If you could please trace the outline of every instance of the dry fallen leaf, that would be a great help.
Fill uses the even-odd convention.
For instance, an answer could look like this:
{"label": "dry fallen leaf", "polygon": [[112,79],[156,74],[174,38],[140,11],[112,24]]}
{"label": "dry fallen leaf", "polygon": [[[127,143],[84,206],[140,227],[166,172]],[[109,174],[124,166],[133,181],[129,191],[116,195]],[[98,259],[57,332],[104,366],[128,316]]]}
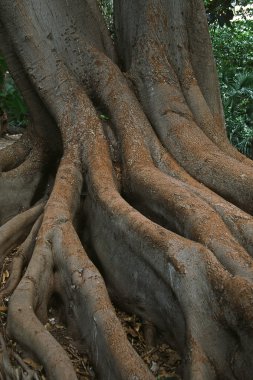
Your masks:
{"label": "dry fallen leaf", "polygon": [[6,270],[3,272],[2,279],[2,283],[5,284],[7,279],[8,279],[10,275],[8,270]]}
{"label": "dry fallen leaf", "polygon": [[151,371],[156,374],[158,372],[159,368],[158,364],[156,362],[152,361],[152,364],[150,368]]}
{"label": "dry fallen leaf", "polygon": [[64,329],[64,326],[59,324],[55,324],[55,327],[58,329]]}
{"label": "dry fallen leaf", "polygon": [[136,331],[132,328],[131,327],[127,327],[126,332],[127,330],[127,334],[131,335],[133,337],[138,337],[138,335]]}
{"label": "dry fallen leaf", "polygon": [[43,367],[41,367],[43,366],[37,363],[33,360],[30,358],[26,358],[22,360],[25,362],[23,363],[25,363],[31,367],[32,369],[41,371]]}

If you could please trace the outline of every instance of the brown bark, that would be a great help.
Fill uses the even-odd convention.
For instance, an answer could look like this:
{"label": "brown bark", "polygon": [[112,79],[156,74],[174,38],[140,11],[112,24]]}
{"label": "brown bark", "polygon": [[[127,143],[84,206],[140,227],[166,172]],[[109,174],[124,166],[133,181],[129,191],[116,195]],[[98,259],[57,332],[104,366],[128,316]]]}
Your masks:
{"label": "brown bark", "polygon": [[[34,140],[29,144],[20,142],[15,159],[12,152],[1,152],[0,202],[2,226],[0,230],[1,260],[14,247],[21,243],[14,259],[12,272],[7,288],[0,292],[1,297],[11,294],[8,312],[8,334],[32,352],[43,365],[49,379],[76,379],[76,374],[64,350],[44,327],[51,298],[56,294],[64,306],[65,319],[70,330],[78,334],[87,346],[99,379],[153,379],[152,375],[128,342],[110,300],[125,310],[136,313],[162,333],[165,340],[178,349],[183,357],[183,379],[251,379],[252,368],[253,222],[252,215],[253,164],[230,146],[225,134],[223,115],[203,4],[200,0],[185,1],[117,0],[115,4],[116,52],[102,19],[96,1],[14,1],[2,0],[0,4],[2,49],[15,79],[29,106]],[[100,122],[100,112],[108,114],[110,121]]]}

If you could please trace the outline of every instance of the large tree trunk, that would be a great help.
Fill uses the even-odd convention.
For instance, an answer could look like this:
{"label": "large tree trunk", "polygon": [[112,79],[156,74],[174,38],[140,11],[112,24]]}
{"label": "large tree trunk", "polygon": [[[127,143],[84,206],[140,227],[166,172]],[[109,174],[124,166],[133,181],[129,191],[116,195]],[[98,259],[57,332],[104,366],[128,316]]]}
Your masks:
{"label": "large tree trunk", "polygon": [[[51,298],[55,294],[63,301],[68,327],[76,329],[89,348],[90,356],[100,379],[153,379],[152,375],[128,342],[108,296],[123,309],[135,313],[154,324],[168,342],[183,355],[183,379],[251,379],[253,371],[252,353],[253,349],[253,218],[253,164],[230,145],[226,137],[223,114],[203,3],[199,0],[115,0],[115,16],[116,42],[114,47],[95,0],[0,0],[1,47],[13,76],[27,102],[31,117],[30,131],[15,146],[1,151],[0,204],[1,227],[0,232],[1,260],[18,244],[15,270],[1,296],[11,295],[8,311],[8,333],[24,347],[30,348],[44,367],[49,379],[76,379],[76,374],[64,350],[43,326]],[[99,117],[102,112],[109,116],[109,121],[103,123]]]}

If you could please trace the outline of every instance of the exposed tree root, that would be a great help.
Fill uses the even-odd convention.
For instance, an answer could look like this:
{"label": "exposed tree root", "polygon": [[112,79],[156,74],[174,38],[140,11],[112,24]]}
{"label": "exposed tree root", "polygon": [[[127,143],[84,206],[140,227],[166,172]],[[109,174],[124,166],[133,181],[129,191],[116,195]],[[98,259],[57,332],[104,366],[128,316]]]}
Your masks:
{"label": "exposed tree root", "polygon": [[29,232],[33,224],[42,212],[44,204],[40,204],[30,209],[19,214],[3,225],[0,229],[0,237],[1,255],[0,260],[3,260],[9,251],[16,246],[25,239]]}
{"label": "exposed tree root", "polygon": [[24,162],[31,149],[30,140],[31,139],[27,139],[27,132],[25,132],[19,140],[15,142],[10,146],[4,148],[0,150],[0,166],[1,164],[0,171],[2,172],[6,172],[15,168],[19,166],[23,162]]}
{"label": "exposed tree root", "polygon": [[[12,261],[12,267],[10,277],[6,285],[0,292],[0,298],[3,299],[6,297],[10,296],[17,286],[21,279],[24,267],[29,263],[35,244],[37,236],[42,220],[42,216],[39,216],[37,220],[34,224],[29,234],[25,240],[18,248]],[[11,235],[16,238],[16,233],[18,232],[12,230]],[[21,231],[24,225],[20,229]],[[16,217],[17,219],[20,215]],[[27,218],[26,221],[27,223]]]}
{"label": "exposed tree root", "polygon": [[[94,266],[87,257],[78,239],[74,230],[71,226],[69,204],[73,204],[73,198],[81,191],[80,182],[81,176],[70,165],[66,167],[63,163],[59,169],[54,190],[48,202],[43,224],[35,250],[25,275],[12,296],[9,307],[8,330],[19,341],[27,347],[31,347],[34,352],[43,364],[49,377],[54,379],[75,378],[71,364],[67,364],[66,354],[35,317],[35,310],[41,320],[45,319],[47,301],[53,292],[57,290],[62,296],[66,309],[66,313],[72,323],[76,323],[81,334],[81,338],[85,340],[90,348],[90,354],[97,367],[98,373],[117,379],[132,378],[153,378],[149,373],[129,344],[110,303],[102,278]],[[66,169],[68,169],[70,183],[76,182],[74,193],[72,186],[67,186],[65,181]],[[122,366],[123,357],[127,357],[126,364]],[[56,280],[56,290],[53,285],[53,276]],[[83,325],[83,317],[89,323]],[[29,322],[29,334],[25,333]]]}
{"label": "exposed tree root", "polygon": [[1,207],[0,216],[0,225],[4,224],[7,220],[31,206],[33,200],[38,186],[42,182],[43,178],[43,156],[45,159],[45,156],[41,154],[37,158],[39,152],[32,151],[24,162],[17,168],[5,173],[2,173],[0,179],[0,203]]}
{"label": "exposed tree root", "polygon": [[164,221],[166,227],[190,239],[201,243],[214,252],[216,256],[225,268],[233,274],[242,275],[252,279],[252,268],[253,263],[251,258],[235,239],[220,217],[210,206],[188,191],[183,189],[177,181],[164,177],[158,172],[153,169],[146,166],[135,172],[136,177],[133,181],[132,188],[134,189],[132,196],[137,206],[141,204],[142,209],[156,216],[156,220]]}
{"label": "exposed tree root", "polygon": [[[129,343],[112,306],[109,296],[124,309],[137,314],[162,333],[166,340],[179,350],[183,357],[183,375],[185,379],[199,380],[251,378],[253,345],[253,281],[253,218],[236,206],[252,213],[253,170],[251,161],[241,158],[228,144],[223,128],[223,119],[214,66],[210,65],[210,79],[197,67],[196,52],[203,43],[195,40],[197,31],[207,28],[202,22],[190,29],[190,5],[203,16],[203,8],[198,1],[159,2],[139,0],[125,2],[119,0],[116,7],[117,34],[124,51],[119,50],[127,74],[123,75],[116,62],[114,49],[103,26],[97,26],[102,21],[95,2],[74,0],[73,9],[66,4],[58,8],[55,2],[35,2],[32,9],[26,1],[10,3],[4,0],[0,4],[1,18],[4,23],[0,31],[2,36],[7,33],[7,44],[3,42],[3,47],[20,88],[28,103],[38,142],[29,152],[21,149],[17,158],[17,166],[7,156],[0,181],[1,221],[7,221],[0,229],[1,259],[20,242],[8,284],[0,293],[2,298],[12,292],[8,310],[8,333],[37,357],[50,379],[77,379],[75,371],[64,349],[44,327],[52,297],[56,294],[68,328],[86,344],[99,378],[144,380],[154,378]],[[45,141],[47,137],[50,153],[62,155],[52,191],[46,205],[30,206],[48,193],[43,176],[45,168]],[[102,108],[110,119],[104,130],[97,114]],[[202,57],[199,66],[204,67],[206,58]],[[17,34],[22,29],[25,41]],[[20,207],[28,210],[19,215]],[[189,43],[192,47],[190,53],[186,48]],[[2,365],[6,376],[9,371]],[[49,24],[51,29],[45,39]],[[130,79],[138,97],[134,94]]]}
{"label": "exposed tree root", "polygon": [[[222,326],[226,317],[226,302],[231,314],[233,309],[232,304],[235,305],[235,316],[241,299],[234,300],[232,295],[238,285],[217,262],[211,253],[196,245],[172,235],[168,236],[166,230],[160,229],[154,225],[147,229],[148,222],[131,212],[121,213],[112,211],[106,219],[108,227],[110,221],[114,227],[109,229],[99,225],[100,216],[105,207],[97,211],[97,220],[93,211],[91,215],[93,243],[100,260],[106,280],[117,302],[126,308],[139,313],[145,318],[149,317],[160,330],[164,331],[170,342],[173,341],[180,350],[185,350],[185,343],[192,355],[185,374],[187,378],[215,378],[215,371],[221,377],[232,378],[231,370],[225,364],[227,355],[233,355],[233,349],[237,350],[237,342],[228,341],[226,330]],[[204,343],[210,333],[213,337],[217,332],[215,347],[210,347]],[[245,283],[243,290],[252,293],[252,285]],[[198,257],[202,257],[203,268],[197,264]],[[194,366],[200,366],[197,377],[194,373]],[[119,271],[119,265],[123,261],[128,263]],[[182,342],[178,341],[182,334],[182,330],[186,331]],[[198,283],[205,284],[206,289],[200,290]],[[178,317],[182,314],[182,309],[187,321]],[[199,353],[192,345],[193,341],[198,347]],[[243,316],[244,321],[250,321],[252,317],[247,318]],[[107,245],[102,243],[107,235]],[[127,280],[129,285],[127,290],[124,285]],[[187,315],[192,315],[194,319],[188,319]],[[229,325],[234,317],[226,321]],[[203,356],[207,357],[205,362],[201,361]],[[228,346],[224,347],[224,342],[228,342]],[[187,371],[191,371],[193,373],[187,375]],[[156,304],[159,304],[159,312],[157,309]],[[106,215],[104,210],[103,215],[105,220]],[[226,290],[231,287],[231,293]],[[177,266],[170,264],[177,262]],[[235,328],[233,321],[231,328]],[[114,237],[120,237],[120,241]],[[170,317],[168,320],[168,308]],[[214,314],[210,315],[211,309]],[[245,349],[249,349],[246,344]]]}
{"label": "exposed tree root", "polygon": [[[2,335],[0,333],[1,355],[1,366],[0,364],[2,375],[5,377],[2,377],[0,372],[0,375],[2,379],[13,380],[38,380],[38,377],[35,371],[30,369],[17,353],[9,353]],[[14,361],[15,359],[16,365],[13,364],[11,360],[11,356]]]}
{"label": "exposed tree root", "polygon": [[[167,222],[166,226],[191,239],[202,242],[206,246],[222,252],[222,262],[226,255],[224,251],[228,250],[228,255],[233,262],[232,267],[239,259],[239,251],[244,258],[246,267],[249,265],[250,259],[237,243],[219,217],[210,207],[219,213],[232,232],[248,250],[252,251],[252,241],[251,234],[253,221],[251,217],[235,207],[200,184],[192,178],[165,152],[161,160],[166,166],[166,172],[191,186],[186,186],[174,179],[163,176],[154,170],[147,147],[142,144],[143,138],[154,142],[156,151],[163,150],[152,133],[144,115],[140,111],[125,82],[120,79],[118,70],[111,65],[109,61],[103,58],[103,66],[107,65],[107,74],[110,78],[110,85],[105,75],[95,84],[95,88],[99,87],[99,93],[102,100],[110,110],[112,119],[119,137],[122,138],[122,145],[123,157],[126,168],[126,188],[132,192],[131,197],[135,199],[135,204],[142,202],[143,207],[146,211],[151,210],[162,217]],[[124,93],[126,98],[123,104],[119,93]],[[138,128],[142,120],[142,136]],[[243,220],[244,232],[240,229]],[[203,198],[204,204],[199,198]],[[95,72],[98,78],[99,73]],[[215,238],[215,229],[217,234]],[[251,269],[249,273],[251,278]],[[188,229],[192,229],[192,233]]]}

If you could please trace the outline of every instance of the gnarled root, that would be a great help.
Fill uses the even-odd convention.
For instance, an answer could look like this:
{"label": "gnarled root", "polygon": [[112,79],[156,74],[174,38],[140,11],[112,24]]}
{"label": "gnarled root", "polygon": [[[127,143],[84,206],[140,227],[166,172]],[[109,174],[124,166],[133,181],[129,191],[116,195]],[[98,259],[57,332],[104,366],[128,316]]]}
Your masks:
{"label": "gnarled root", "polygon": [[36,197],[36,193],[40,186],[45,187],[42,183],[46,181],[44,177],[43,169],[45,165],[45,155],[41,149],[37,150],[37,152],[35,147],[29,154],[25,161],[21,165],[14,169],[0,174],[0,203],[1,207],[0,214],[0,225],[4,224],[10,219],[22,211],[27,209],[32,206],[33,201]]}
{"label": "gnarled root", "polygon": [[[216,259],[213,253],[202,247],[178,236],[150,222],[132,209],[122,200],[109,190],[107,198],[104,190],[101,202],[101,208],[93,203],[88,209],[92,240],[92,244],[96,251],[96,257],[99,262],[112,296],[117,303],[129,311],[138,313],[145,319],[149,319],[157,326],[158,330],[163,332],[169,342],[174,344],[184,355],[185,360],[184,373],[185,378],[214,379],[218,377],[227,378],[234,378],[241,371],[241,367],[245,366],[244,378],[249,378],[251,362],[250,358],[246,359],[245,350],[250,353],[252,342],[246,341],[239,347],[238,342],[245,334],[245,329],[252,332],[252,314],[251,310],[252,284],[242,278],[231,276]],[[241,294],[235,297],[236,290],[240,287],[247,294],[242,302]],[[247,327],[239,325],[237,317],[240,309],[240,316]],[[230,360],[234,362],[230,369]]]}
{"label": "gnarled root", "polygon": [[[22,213],[2,226],[0,237],[4,243],[3,255],[20,240],[25,241],[18,252],[25,252],[28,268],[17,286],[24,264],[23,256],[17,256],[9,290],[16,288],[10,300],[8,315],[8,331],[19,343],[32,351],[43,365],[50,379],[75,379],[76,375],[66,352],[44,327],[52,295],[58,295],[64,307],[66,323],[86,344],[99,377],[117,379],[152,379],[152,375],[129,344],[112,307],[106,288],[114,301],[123,308],[137,314],[154,325],[183,355],[183,374],[185,379],[252,379],[253,324],[252,241],[253,222],[252,217],[229,202],[233,202],[244,210],[252,211],[252,163],[229,147],[224,133],[219,94],[212,84],[216,74],[212,65],[211,81],[202,77],[196,65],[194,33],[189,24],[189,4],[199,5],[199,0],[174,2],[137,0],[126,9],[127,2],[118,0],[116,16],[122,23],[118,39],[123,39],[121,55],[125,60],[126,75],[134,84],[139,101],[114,60],[113,48],[103,28],[93,26],[99,19],[95,2],[76,0],[79,7],[57,6],[57,2],[40,2],[39,11],[36,5],[31,9],[28,1],[12,5],[6,0],[0,2],[1,16],[11,41],[10,61],[29,73],[29,78],[20,75],[20,87],[29,90],[30,107],[43,113],[41,118],[33,114],[34,126],[50,123],[49,130],[57,130],[44,106],[49,109],[60,130],[63,147],[63,154],[52,191],[44,211],[42,224],[33,207],[26,212],[32,217],[25,233],[14,228]],[[1,175],[1,219],[6,220],[18,212],[19,201],[28,209],[37,199],[34,193],[41,180],[42,157],[31,157],[37,151],[33,148],[21,165]],[[111,127],[106,138],[94,102],[109,114]],[[87,193],[84,203],[85,232],[76,215],[80,210],[80,196]],[[138,11],[134,14],[136,29],[126,28],[135,6]],[[21,28],[29,41],[24,44],[14,32]],[[52,28],[47,38],[43,38],[49,22]],[[69,14],[79,21],[73,28]],[[9,231],[15,231],[15,238],[7,238]],[[10,184],[16,184],[16,190],[10,194]],[[108,147],[108,141],[115,156],[111,158]],[[64,22],[60,25],[54,22],[56,16]],[[15,21],[14,31],[7,21]],[[11,201],[17,192],[20,200]],[[123,21],[121,11],[124,7],[126,13]],[[181,31],[174,23],[177,18]],[[191,44],[191,53],[185,49]],[[6,202],[9,193],[11,203]]]}
{"label": "gnarled root", "polygon": [[[10,276],[6,285],[0,292],[0,298],[3,299],[11,295],[20,281],[23,271],[24,267],[28,264],[32,255],[36,241],[37,236],[42,220],[42,214],[34,224],[29,234],[25,240],[18,248],[16,253],[12,260],[12,266]],[[13,231],[10,232],[13,234]],[[15,231],[14,235],[15,237]]]}
{"label": "gnarled root", "polygon": [[[90,349],[90,355],[100,376],[109,376],[114,379],[136,378],[145,379],[153,378],[130,345],[110,303],[102,277],[86,255],[71,223],[71,216],[70,205],[75,206],[81,190],[81,177],[77,170],[69,164],[64,164],[65,157],[60,166],[53,192],[48,202],[39,236],[31,259],[26,272],[10,300],[8,316],[8,330],[11,335],[24,346],[32,350],[43,365],[50,379],[73,379],[77,377],[65,352],[44,327],[39,320],[45,321],[47,313],[47,304],[51,295],[55,292],[61,296],[65,306],[67,319],[70,325],[76,325],[81,336]],[[66,183],[75,184],[74,188]],[[65,182],[67,173],[69,182]]]}
{"label": "gnarled root", "polygon": [[5,172],[13,169],[18,166],[23,162],[24,162],[31,149],[30,139],[29,139],[27,130],[26,130],[19,140],[15,142],[10,146],[8,146],[0,150],[0,172]]}
{"label": "gnarled root", "polygon": [[42,212],[45,204],[41,203],[32,208],[16,216],[6,223],[0,228],[0,239],[1,253],[0,257],[1,263],[10,250],[16,246],[25,239],[29,232],[33,224]]}
{"label": "gnarled root", "polygon": [[[14,380],[38,380],[38,377],[36,371],[30,369],[28,366],[17,353],[13,352],[13,353],[8,350],[3,337],[1,333],[0,336],[1,351],[0,358],[1,356],[0,363],[0,375],[1,379]],[[16,362],[13,365],[13,359]]]}

